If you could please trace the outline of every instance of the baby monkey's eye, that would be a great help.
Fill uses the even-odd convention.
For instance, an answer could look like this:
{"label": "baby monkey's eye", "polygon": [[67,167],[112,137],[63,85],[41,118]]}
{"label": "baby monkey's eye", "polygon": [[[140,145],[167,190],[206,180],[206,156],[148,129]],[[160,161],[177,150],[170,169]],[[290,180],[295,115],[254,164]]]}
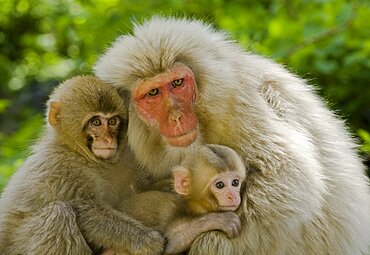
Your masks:
{"label": "baby monkey's eye", "polygon": [[221,189],[224,188],[225,185],[224,184],[222,181],[220,181],[215,184],[215,185],[217,189]]}
{"label": "baby monkey's eye", "polygon": [[91,120],[91,124],[94,126],[100,126],[102,124],[100,119],[96,118]]}
{"label": "baby monkey's eye", "polygon": [[234,179],[232,182],[232,186],[236,186],[235,187],[239,186],[239,182],[240,183],[238,179]]}
{"label": "baby monkey's eye", "polygon": [[118,124],[119,121],[117,117],[112,117],[114,118],[110,118],[108,121],[108,125],[114,125]]}
{"label": "baby monkey's eye", "polygon": [[183,83],[184,79],[180,79],[172,81],[171,85],[172,85],[173,88],[180,87]]}

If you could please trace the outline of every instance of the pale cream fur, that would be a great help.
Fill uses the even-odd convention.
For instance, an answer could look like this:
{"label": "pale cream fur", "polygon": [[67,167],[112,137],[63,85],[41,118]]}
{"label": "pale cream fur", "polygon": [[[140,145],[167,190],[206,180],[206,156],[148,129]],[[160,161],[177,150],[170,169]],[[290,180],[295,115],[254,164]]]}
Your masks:
{"label": "pale cream fur", "polygon": [[195,73],[198,91],[197,110],[202,136],[192,145],[187,148],[171,148],[164,143],[156,130],[145,125],[131,104],[128,135],[130,144],[139,162],[149,169],[153,175],[159,177],[168,175],[171,166],[178,164],[187,151],[197,144],[208,143],[222,144],[233,148],[253,170],[248,174],[240,214],[244,225],[242,233],[235,239],[227,239],[222,233],[212,232],[200,236],[193,245],[190,254],[343,254],[369,254],[370,240],[370,197],[369,182],[364,173],[364,167],[356,152],[357,147],[348,133],[342,120],[329,110],[311,87],[306,82],[270,60],[243,50],[223,33],[202,22],[182,19],[154,17],[141,25],[137,23],[132,34],[120,36],[99,60],[95,67],[96,74],[102,79],[130,91],[139,78],[151,77],[172,67],[177,61],[188,65]]}

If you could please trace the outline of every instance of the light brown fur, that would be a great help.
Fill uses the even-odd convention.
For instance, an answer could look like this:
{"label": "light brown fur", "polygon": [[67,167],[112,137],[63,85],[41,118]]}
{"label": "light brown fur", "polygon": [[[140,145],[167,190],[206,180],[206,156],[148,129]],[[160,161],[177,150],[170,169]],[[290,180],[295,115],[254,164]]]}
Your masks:
{"label": "light brown fur", "polygon": [[206,233],[196,239],[189,254],[349,254],[353,255],[368,254],[370,245],[370,197],[369,182],[364,173],[364,167],[356,152],[356,145],[348,133],[343,122],[330,111],[309,85],[276,63],[251,53],[247,53],[221,33],[198,21],[156,17],[140,25],[136,25],[132,34],[120,37],[100,59],[95,67],[96,74],[101,78],[130,92],[138,80],[150,78],[173,68],[179,62],[191,68],[195,75],[198,93],[196,104],[196,112],[199,123],[200,136],[193,144],[185,148],[175,148],[165,143],[157,130],[140,119],[132,102],[130,109],[130,121],[128,130],[129,142],[139,162],[148,168],[155,179],[169,175],[171,166],[178,164],[186,153],[195,145],[212,143],[225,145],[234,149],[254,171],[248,173],[242,204],[238,212],[243,222],[243,230],[237,238],[229,239],[222,233],[214,232]]}
{"label": "light brown fur", "polygon": [[[223,212],[219,206],[218,201],[211,191],[210,186],[214,185],[210,182],[211,178],[223,173],[230,172],[237,173],[240,179],[240,186],[245,177],[245,167],[238,155],[232,150],[224,146],[216,145],[207,145],[199,148],[192,153],[189,153],[181,163],[181,165],[173,168],[173,181],[166,184],[162,182],[162,185],[172,185],[178,194],[154,190],[135,194],[124,200],[121,205],[121,210],[127,213],[145,224],[164,233],[167,239],[166,254],[176,254],[187,250],[196,237],[205,232],[212,230],[220,230],[226,233],[230,237],[237,235],[240,230],[240,221],[238,216],[232,212]],[[183,179],[186,179],[186,194],[181,194],[175,186],[183,184]],[[184,170],[186,176],[175,176]],[[104,255],[113,254],[111,253],[104,253]],[[176,183],[178,179],[182,183]],[[151,187],[153,188],[157,187],[157,184]]]}
{"label": "light brown fur", "polygon": [[[140,254],[162,254],[164,239],[157,231],[153,231],[116,209],[127,193],[134,177],[131,171],[134,167],[130,154],[125,151],[127,111],[123,101],[114,88],[93,77],[85,76],[71,79],[60,85],[50,97],[50,104],[55,101],[60,103],[60,113],[51,118],[49,108],[49,122],[53,126],[47,126],[43,135],[33,148],[30,156],[12,177],[0,198],[0,254],[8,255],[77,254],[82,255],[93,254],[91,248],[112,247],[121,253]],[[95,157],[86,145],[87,139],[83,135],[85,118],[101,112],[110,112],[119,115],[123,122],[118,135],[119,145],[115,156],[105,160]]]}

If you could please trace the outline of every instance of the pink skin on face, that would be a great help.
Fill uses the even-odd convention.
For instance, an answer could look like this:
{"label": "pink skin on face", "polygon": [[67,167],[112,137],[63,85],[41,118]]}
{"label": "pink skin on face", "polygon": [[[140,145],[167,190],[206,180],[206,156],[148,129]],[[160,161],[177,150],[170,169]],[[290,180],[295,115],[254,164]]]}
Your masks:
{"label": "pink skin on face", "polygon": [[240,189],[242,181],[240,177],[237,172],[232,172],[228,172],[222,173],[215,176],[210,182],[211,184],[210,189],[216,198],[220,207],[220,211],[235,211],[239,206],[241,201],[240,194]]}
{"label": "pink skin on face", "polygon": [[133,91],[134,104],[139,114],[140,118],[153,127],[157,127],[163,137],[170,145],[178,147],[186,147],[196,140],[198,133],[197,127],[198,123],[194,108],[196,96],[196,87],[194,75],[190,69],[184,66],[179,66],[167,72],[159,74],[151,78],[143,80],[139,80],[135,85]]}

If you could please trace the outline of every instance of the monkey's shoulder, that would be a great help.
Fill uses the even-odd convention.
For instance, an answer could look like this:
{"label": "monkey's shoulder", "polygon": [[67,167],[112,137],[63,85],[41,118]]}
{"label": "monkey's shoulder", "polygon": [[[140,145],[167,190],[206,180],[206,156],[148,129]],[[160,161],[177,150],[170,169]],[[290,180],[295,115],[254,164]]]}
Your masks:
{"label": "monkey's shoulder", "polygon": [[87,160],[75,153],[71,153],[60,148],[49,148],[44,151],[36,151],[30,155],[12,177],[7,186],[4,192],[16,199],[18,196],[20,200],[28,203],[32,206],[33,201],[37,200],[37,204],[46,204],[53,201],[72,201],[82,199],[94,198],[97,191],[97,185],[99,185],[98,165],[87,162]]}

